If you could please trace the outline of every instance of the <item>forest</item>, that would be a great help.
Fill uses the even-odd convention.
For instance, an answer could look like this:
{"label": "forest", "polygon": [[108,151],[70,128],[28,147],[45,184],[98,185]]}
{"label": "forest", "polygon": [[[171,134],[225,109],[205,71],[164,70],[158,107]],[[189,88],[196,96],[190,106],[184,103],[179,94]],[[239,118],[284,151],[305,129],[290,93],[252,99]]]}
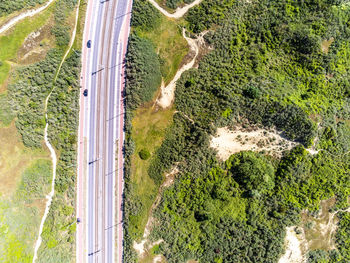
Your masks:
{"label": "forest", "polygon": [[[162,144],[152,157],[148,174],[160,187],[166,173],[176,166],[179,170],[174,184],[163,191],[160,203],[153,215],[155,219],[151,235],[153,241],[163,239],[156,253],[164,255],[168,262],[184,262],[193,259],[203,262],[277,262],[284,251],[285,227],[299,224],[301,211],[306,209],[312,214],[318,214],[321,201],[335,196],[336,200],[333,211],[349,208],[348,198],[350,194],[350,144],[350,91],[349,74],[350,6],[343,1],[333,0],[305,0],[251,1],[205,1],[191,9],[185,17],[185,26],[194,34],[208,30],[205,40],[212,49],[200,60],[198,68],[186,71],[176,85],[175,104],[176,112]],[[275,127],[287,138],[300,144],[293,149],[284,152],[281,159],[263,153],[247,152],[237,153],[224,162],[217,159],[215,151],[209,147],[210,136],[215,134],[216,128],[225,126],[248,125],[264,127]],[[348,221],[348,213],[339,213],[338,229],[335,237],[336,249],[308,251],[307,262],[349,262],[350,243]],[[128,234],[128,215],[138,213],[139,202],[128,198],[125,205],[126,259],[129,263],[136,261],[132,251],[132,240]],[[131,137],[127,136],[125,147],[126,161],[126,197],[129,192],[130,158],[134,145]],[[142,12],[133,12],[133,19],[139,26],[151,23]],[[127,75],[129,91],[142,90],[132,83],[134,75]],[[127,67],[144,71],[137,63],[131,63]],[[314,146],[318,154],[312,155],[305,149]],[[133,108],[128,108],[127,120],[131,121]],[[143,86],[149,92],[154,92],[153,87]],[[157,17],[153,8],[149,17]],[[126,95],[126,101],[134,99],[130,95]],[[126,123],[126,131],[130,130],[130,122]]]}
{"label": "forest", "polygon": [[48,0],[2,0],[0,3],[0,17],[4,16],[18,10],[25,8],[33,7],[36,5],[45,3]]}

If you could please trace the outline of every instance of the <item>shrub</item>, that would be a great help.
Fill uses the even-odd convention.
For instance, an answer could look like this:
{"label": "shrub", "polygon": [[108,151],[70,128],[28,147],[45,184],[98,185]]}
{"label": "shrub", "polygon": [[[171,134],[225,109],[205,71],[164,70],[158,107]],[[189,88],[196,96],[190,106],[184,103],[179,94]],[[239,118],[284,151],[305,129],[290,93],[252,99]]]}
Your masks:
{"label": "shrub", "polygon": [[149,151],[146,149],[142,149],[139,153],[139,157],[143,160],[145,160],[149,159],[151,155]]}

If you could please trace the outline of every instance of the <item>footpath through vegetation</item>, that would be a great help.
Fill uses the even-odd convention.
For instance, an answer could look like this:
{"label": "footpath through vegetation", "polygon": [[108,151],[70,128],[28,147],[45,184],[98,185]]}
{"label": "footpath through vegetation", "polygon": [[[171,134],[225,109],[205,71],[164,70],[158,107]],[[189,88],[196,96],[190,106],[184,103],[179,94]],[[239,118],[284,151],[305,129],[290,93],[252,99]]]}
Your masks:
{"label": "footpath through vegetation", "polygon": [[[40,224],[42,228],[41,236],[42,242],[37,242],[38,254],[36,262],[73,262],[75,258],[75,192],[77,135],[80,87],[79,83],[81,39],[85,1],[81,1],[79,8],[79,16],[75,11],[78,3],[74,0],[56,0],[52,5],[37,15],[19,22],[4,34],[0,36],[0,79],[2,103],[0,107],[0,138],[9,127],[19,134],[20,143],[16,143],[25,150],[16,156],[18,163],[14,168],[18,170],[13,178],[15,186],[19,189],[13,197],[1,197],[2,225],[6,226],[6,234],[1,242],[1,262],[32,262],[34,258],[34,249]],[[49,142],[48,147],[57,156],[56,180],[52,180],[52,167],[44,141]],[[47,195],[54,190],[53,199],[46,200]],[[76,37],[70,40],[76,23]],[[27,154],[33,154],[32,160],[25,160]],[[5,164],[13,154],[3,159]],[[9,140],[15,135],[7,134]],[[6,169],[0,164],[0,169]]]}
{"label": "footpath through vegetation", "polygon": [[37,260],[37,254],[41,244],[42,240],[41,235],[43,230],[44,224],[48,215],[49,211],[55,192],[56,173],[57,161],[57,156],[55,150],[51,144],[48,138],[48,132],[49,124],[47,111],[48,105],[49,100],[54,90],[55,86],[55,82],[56,82],[63,64],[71,51],[72,48],[75,41],[76,31],[77,31],[79,14],[80,8],[80,0],[79,0],[77,4],[76,11],[74,27],[67,50],[62,59],[55,75],[54,82],[54,86],[45,100],[45,107],[44,105],[45,117],[46,123],[44,131],[44,141],[50,152],[52,161],[52,171],[51,190],[49,194],[47,195],[47,199],[45,211],[41,221],[39,231],[38,238],[36,242],[34,250],[33,263]]}

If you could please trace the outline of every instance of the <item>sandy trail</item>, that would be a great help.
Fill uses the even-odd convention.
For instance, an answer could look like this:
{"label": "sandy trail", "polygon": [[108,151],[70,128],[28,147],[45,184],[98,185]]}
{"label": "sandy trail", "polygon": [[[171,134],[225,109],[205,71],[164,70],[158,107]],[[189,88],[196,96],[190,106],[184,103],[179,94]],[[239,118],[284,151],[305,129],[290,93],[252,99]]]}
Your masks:
{"label": "sandy trail", "polygon": [[[33,260],[32,262],[35,263],[37,256],[38,251],[42,242],[41,234],[42,234],[44,224],[48,215],[49,211],[55,191],[56,170],[57,162],[57,156],[55,151],[48,138],[48,126],[49,128],[47,109],[49,99],[53,91],[53,88],[45,100],[45,112],[46,124],[44,132],[44,141],[50,152],[52,161],[53,177],[52,175],[51,189],[50,193],[46,196],[47,200],[44,214],[41,221],[39,229],[38,238],[35,244]],[[56,82],[57,77],[64,62],[72,47],[75,40],[76,33],[78,21],[79,13],[80,0],[79,0],[77,5],[76,14],[75,25],[70,42],[69,46],[60,64],[55,77],[54,82]]]}
{"label": "sandy trail", "polygon": [[[148,237],[150,234],[153,222],[154,222],[154,218],[150,215],[146,224],[144,232],[143,239],[138,243],[134,240],[133,247],[137,252],[140,258],[141,258],[145,255],[146,251],[153,247],[154,246],[159,244],[163,242],[163,240],[161,239],[153,243],[149,243]],[[163,190],[173,184],[175,175],[179,172],[178,168],[175,166],[169,173],[165,175],[165,180],[161,186],[160,186],[158,194],[151,208],[151,213],[159,204],[160,203]],[[160,257],[155,257],[157,258],[153,261],[159,261]]]}
{"label": "sandy trail", "polygon": [[51,3],[55,1],[56,0],[49,0],[47,3],[40,7],[36,9],[26,11],[17,16],[13,18],[2,26],[0,29],[0,34],[4,33],[5,32],[17,23],[22,20],[28,17],[31,17],[41,12],[47,8]]}
{"label": "sandy trail", "polygon": [[174,99],[175,91],[176,87],[176,83],[179,79],[181,77],[182,73],[190,69],[194,66],[196,59],[199,53],[199,42],[202,42],[202,39],[205,33],[200,34],[200,35],[197,39],[193,39],[186,36],[186,31],[187,30],[183,29],[183,36],[187,42],[190,47],[190,52],[192,52],[195,54],[192,60],[188,63],[182,66],[177,72],[175,76],[167,86],[165,86],[163,81],[161,88],[161,93],[160,98],[158,98],[156,103],[164,109],[170,107]]}
{"label": "sandy trail", "polygon": [[181,8],[177,8],[174,13],[170,13],[165,10],[161,7],[159,5],[155,0],[149,0],[150,3],[163,14],[168,17],[177,19],[180,18],[186,14],[190,8],[194,7],[194,6],[199,4],[204,0],[197,0]]}

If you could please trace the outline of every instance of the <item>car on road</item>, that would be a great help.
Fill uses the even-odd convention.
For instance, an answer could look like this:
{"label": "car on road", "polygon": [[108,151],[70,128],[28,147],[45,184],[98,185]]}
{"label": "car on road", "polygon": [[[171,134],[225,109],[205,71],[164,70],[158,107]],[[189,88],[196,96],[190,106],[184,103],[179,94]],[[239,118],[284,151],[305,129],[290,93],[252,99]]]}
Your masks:
{"label": "car on road", "polygon": [[87,45],[88,48],[91,48],[91,40],[88,40]]}
{"label": "car on road", "polygon": [[88,96],[88,90],[86,88],[83,93],[83,94],[85,97]]}
{"label": "car on road", "polygon": [[80,223],[81,221],[81,219],[79,218],[77,218],[77,223]]}

